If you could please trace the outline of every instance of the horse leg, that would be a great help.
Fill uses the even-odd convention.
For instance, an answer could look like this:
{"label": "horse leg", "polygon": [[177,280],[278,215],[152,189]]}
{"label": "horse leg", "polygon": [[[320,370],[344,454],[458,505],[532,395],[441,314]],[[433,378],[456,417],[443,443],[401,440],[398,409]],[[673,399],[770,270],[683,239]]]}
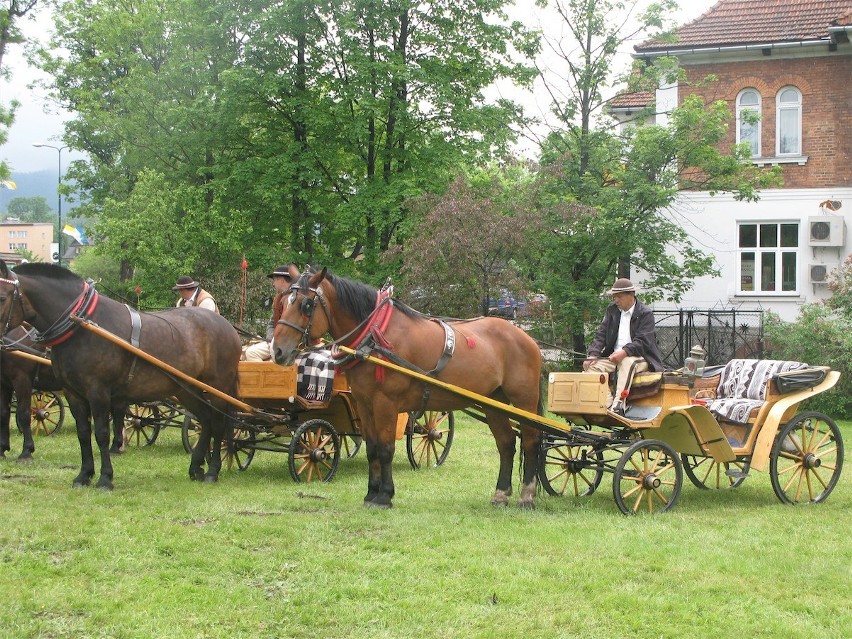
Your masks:
{"label": "horse leg", "polygon": [[193,481],[201,481],[205,479],[204,464],[209,452],[211,439],[211,432],[205,406],[199,403],[186,404],[186,405],[192,415],[194,415],[201,427],[197,441],[193,449],[189,469],[189,478]]}
{"label": "horse leg", "polygon": [[94,425],[95,437],[100,453],[100,476],[96,487],[108,490],[113,490],[113,467],[110,453],[111,419],[112,415],[111,404],[108,398],[99,398],[91,397],[90,402]]}
{"label": "horse leg", "polygon": [[392,463],[395,451],[396,439],[396,425],[397,413],[395,405],[380,395],[374,395],[373,400],[373,406],[369,413],[372,424],[372,436],[367,448],[367,455],[369,467],[368,493],[364,501],[365,507],[391,508],[395,490],[392,474]]}
{"label": "horse leg", "polygon": [[516,447],[516,434],[507,417],[500,413],[485,411],[486,420],[495,439],[500,459],[500,465],[495,492],[491,500],[493,506],[506,506],[512,493],[512,481],[513,465]]}
{"label": "horse leg", "polygon": [[127,408],[127,404],[123,402],[118,404],[114,404],[111,409],[111,414],[113,430],[113,435],[112,444],[109,450],[110,454],[121,454],[125,452],[124,431],[124,421]]}
{"label": "horse leg", "polygon": [[16,393],[18,400],[16,415],[16,423],[19,431],[22,435],[23,439],[23,446],[22,451],[17,460],[19,462],[27,462],[31,461],[35,448],[31,425],[32,387],[28,378],[24,384],[19,384],[16,388]]}
{"label": "horse leg", "polygon": [[73,417],[76,423],[76,431],[81,453],[81,468],[79,474],[72,482],[72,486],[76,488],[89,485],[94,474],[94,463],[91,437],[92,435],[91,416],[88,404],[82,397],[71,392],[66,389],[66,398]]}
{"label": "horse leg", "polygon": [[521,427],[521,442],[523,453],[523,474],[521,494],[518,501],[519,507],[531,509],[535,507],[535,498],[537,487],[537,472],[541,447],[541,433],[536,429],[529,427]]}
{"label": "horse leg", "polygon": [[232,439],[233,427],[232,421],[228,415],[221,412],[221,408],[211,407],[208,422],[212,435],[213,445],[207,472],[204,476],[205,483],[213,483],[218,481],[218,476],[221,470],[222,462],[221,455],[223,446],[222,445],[223,441],[229,441]]}
{"label": "horse leg", "polygon": [[4,387],[0,387],[0,459],[5,459],[5,452],[10,450],[10,429],[11,407],[11,390]]}

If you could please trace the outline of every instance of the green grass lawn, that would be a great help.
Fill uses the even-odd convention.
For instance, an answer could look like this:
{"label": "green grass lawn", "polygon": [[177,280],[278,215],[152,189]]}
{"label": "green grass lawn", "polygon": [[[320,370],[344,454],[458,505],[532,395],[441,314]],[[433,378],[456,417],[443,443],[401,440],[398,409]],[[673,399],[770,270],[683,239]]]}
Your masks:
{"label": "green grass lawn", "polygon": [[[190,482],[178,428],[166,430],[151,448],[134,448],[115,460],[115,491],[70,488],[80,462],[74,427],[66,425],[53,437],[37,439],[36,460],[27,466],[0,460],[0,637],[147,638],[243,637],[544,638],[569,637],[852,637],[852,552],[849,532],[852,527],[852,423],[841,424],[847,445],[845,473],[830,499],[817,506],[783,506],[774,495],[767,473],[754,472],[738,490],[700,491],[687,482],[673,511],[653,516],[624,517],[614,504],[608,475],[594,495],[580,499],[540,496],[535,512],[489,506],[497,471],[497,453],[487,427],[466,418],[457,420],[455,443],[444,467],[413,472],[400,443],[395,460],[396,506],[387,512],[362,508],[366,485],[366,455],[341,461],[337,475],[330,484],[296,484],[290,478],[285,455],[259,452],[246,472],[226,471],[215,486]],[[13,452],[19,452],[20,437],[13,434]]]}

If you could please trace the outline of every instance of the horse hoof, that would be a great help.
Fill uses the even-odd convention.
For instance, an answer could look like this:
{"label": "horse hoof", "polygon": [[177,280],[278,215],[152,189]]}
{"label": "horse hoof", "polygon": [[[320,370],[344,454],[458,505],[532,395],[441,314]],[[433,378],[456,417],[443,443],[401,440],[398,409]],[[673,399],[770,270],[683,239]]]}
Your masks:
{"label": "horse hoof", "polygon": [[111,456],[112,455],[119,455],[124,454],[125,450],[125,449],[121,448],[113,449],[111,448],[109,452]]}
{"label": "horse hoof", "polygon": [[534,501],[520,501],[519,499],[518,503],[518,507],[522,509],[529,510],[533,510],[535,509],[535,505]]}
{"label": "horse hoof", "polygon": [[192,468],[189,472],[189,477],[191,481],[202,481],[205,476],[202,470],[192,470]]}
{"label": "horse hoof", "polygon": [[204,483],[214,483],[218,482],[218,475],[204,475],[203,479]]}
{"label": "horse hoof", "polygon": [[88,480],[74,480],[72,484],[72,488],[77,489],[86,487],[90,485],[90,481]]}
{"label": "horse hoof", "polygon": [[379,503],[375,501],[364,501],[364,508],[377,509],[388,509],[392,508],[392,503]]}
{"label": "horse hoof", "polygon": [[491,500],[492,506],[499,507],[504,507],[508,506],[510,491],[497,490]]}
{"label": "horse hoof", "polygon": [[32,454],[21,454],[16,460],[17,463],[22,464],[27,464],[32,463],[33,459],[33,458]]}
{"label": "horse hoof", "polygon": [[109,480],[100,479],[96,485],[98,489],[108,491],[113,491],[113,483]]}

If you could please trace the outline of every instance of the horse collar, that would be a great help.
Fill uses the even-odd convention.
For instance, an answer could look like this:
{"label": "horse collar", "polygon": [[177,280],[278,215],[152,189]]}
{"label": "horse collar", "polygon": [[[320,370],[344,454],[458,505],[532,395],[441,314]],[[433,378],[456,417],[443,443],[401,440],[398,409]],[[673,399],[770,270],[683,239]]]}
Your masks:
{"label": "horse collar", "polygon": [[98,294],[91,281],[85,281],[83,290],[66,312],[61,315],[47,330],[39,334],[34,340],[49,347],[67,341],[78,327],[80,321],[88,319],[94,312],[98,301]]}

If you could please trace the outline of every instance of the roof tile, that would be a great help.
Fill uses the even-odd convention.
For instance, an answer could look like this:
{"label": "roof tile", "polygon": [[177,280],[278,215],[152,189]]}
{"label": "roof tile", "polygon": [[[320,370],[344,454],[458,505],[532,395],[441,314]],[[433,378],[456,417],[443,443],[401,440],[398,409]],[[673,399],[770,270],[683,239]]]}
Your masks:
{"label": "roof tile", "polygon": [[716,46],[730,46],[763,43],[792,42],[807,40],[829,39],[828,27],[838,25],[849,25],[852,21],[852,0],[721,0],[699,17],[675,30],[677,41],[672,43],[650,40],[636,46],[635,50],[639,53],[686,48]]}

